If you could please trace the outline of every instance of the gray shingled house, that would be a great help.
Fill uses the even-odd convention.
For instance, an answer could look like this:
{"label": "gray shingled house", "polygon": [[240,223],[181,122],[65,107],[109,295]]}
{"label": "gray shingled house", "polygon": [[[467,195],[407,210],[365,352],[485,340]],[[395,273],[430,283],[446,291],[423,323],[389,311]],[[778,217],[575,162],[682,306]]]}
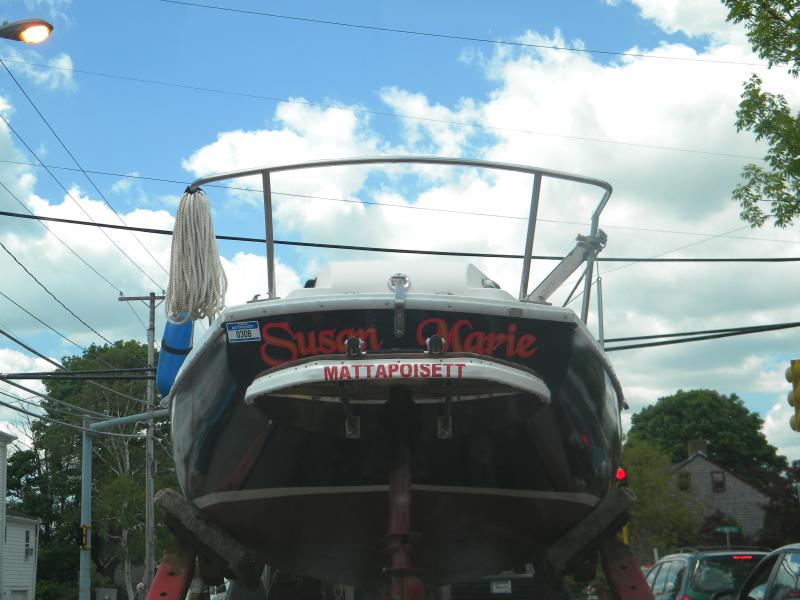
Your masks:
{"label": "gray shingled house", "polygon": [[769,502],[769,497],[727,470],[708,459],[707,443],[702,440],[696,440],[689,443],[689,454],[687,459],[674,465],[672,470],[678,492],[685,495],[687,503],[701,520],[719,511],[735,520],[746,537],[754,537],[763,527],[766,508]]}

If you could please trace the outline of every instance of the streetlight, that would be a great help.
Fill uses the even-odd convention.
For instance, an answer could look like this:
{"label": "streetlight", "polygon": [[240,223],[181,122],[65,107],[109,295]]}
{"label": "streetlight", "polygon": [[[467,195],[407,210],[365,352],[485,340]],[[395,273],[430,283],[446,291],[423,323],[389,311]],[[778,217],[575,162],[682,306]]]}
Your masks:
{"label": "streetlight", "polygon": [[30,44],[37,44],[46,40],[50,35],[53,29],[52,25],[46,21],[36,18],[3,23],[0,27],[0,37]]}

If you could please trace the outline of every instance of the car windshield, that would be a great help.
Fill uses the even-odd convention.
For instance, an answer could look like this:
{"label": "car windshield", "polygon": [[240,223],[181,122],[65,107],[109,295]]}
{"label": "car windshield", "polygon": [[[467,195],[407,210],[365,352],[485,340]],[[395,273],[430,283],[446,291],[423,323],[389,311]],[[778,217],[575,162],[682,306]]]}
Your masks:
{"label": "car windshield", "polygon": [[764,554],[749,554],[733,554],[729,555],[704,557],[697,561],[690,583],[691,588],[698,592],[713,592],[728,589],[737,589]]}

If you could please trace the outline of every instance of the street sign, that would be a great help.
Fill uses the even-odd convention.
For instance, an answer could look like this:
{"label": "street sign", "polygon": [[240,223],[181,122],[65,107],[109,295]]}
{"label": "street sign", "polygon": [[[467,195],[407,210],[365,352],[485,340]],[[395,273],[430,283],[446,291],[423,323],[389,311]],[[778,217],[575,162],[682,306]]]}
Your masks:
{"label": "street sign", "polygon": [[738,526],[721,526],[714,529],[718,533],[738,533],[740,530]]}

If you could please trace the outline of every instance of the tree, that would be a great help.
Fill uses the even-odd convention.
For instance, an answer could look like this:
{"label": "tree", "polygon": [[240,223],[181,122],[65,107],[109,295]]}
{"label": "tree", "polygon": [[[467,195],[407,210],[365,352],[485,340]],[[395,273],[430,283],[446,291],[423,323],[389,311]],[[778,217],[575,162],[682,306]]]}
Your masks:
{"label": "tree", "polygon": [[634,552],[641,561],[651,559],[653,548],[658,548],[663,553],[682,545],[689,545],[694,542],[695,532],[697,525],[691,511],[675,492],[675,483],[670,472],[670,456],[657,445],[630,434],[623,450],[623,463],[628,474],[629,485],[636,495],[637,499],[633,506],[629,523],[631,546]]}
{"label": "tree", "polygon": [[798,506],[798,497],[795,487],[800,481],[800,467],[791,466],[782,477],[772,477],[769,486],[765,491],[770,498],[765,517],[764,526],[758,541],[759,545],[776,548],[797,541],[800,537],[800,510]]}
{"label": "tree", "polygon": [[28,436],[33,442],[32,448],[15,452],[9,457],[7,479],[8,507],[41,520],[37,570],[37,597],[41,600],[72,600],[78,593],[77,578],[79,557],[75,540],[75,532],[79,522],[79,511],[76,500],[80,486],[80,457],[75,457],[73,440],[68,444],[56,439],[56,434],[65,432],[41,430],[38,426],[40,422],[35,421],[28,424]]}
{"label": "tree", "polygon": [[[78,547],[75,541],[75,531],[79,521],[81,457],[81,432],[60,423],[81,424],[81,412],[117,417],[144,412],[145,382],[137,380],[103,382],[102,386],[92,385],[85,381],[48,380],[46,384],[48,394],[55,400],[42,400],[40,406],[48,417],[60,422],[35,420],[30,423],[31,449],[10,456],[8,486],[9,504],[20,511],[43,520],[40,540],[39,581],[45,583],[37,589],[39,600],[65,600],[77,595]],[[93,541],[92,555],[97,580],[106,583],[113,582],[116,569],[121,568],[128,598],[132,600],[135,593],[134,566],[142,564],[144,544],[144,438],[141,425],[126,425],[109,430],[116,435],[98,435],[93,440]],[[82,355],[64,358],[63,364],[70,371],[141,367],[146,364],[146,346],[134,341],[120,341],[110,345],[89,347]],[[155,487],[175,487],[173,463],[169,454],[169,426],[162,422],[155,426],[157,471]],[[164,529],[156,532],[162,546],[170,537]],[[67,407],[63,402],[68,402],[82,410]]]}
{"label": "tree", "polygon": [[778,455],[776,448],[769,444],[761,430],[763,421],[759,415],[748,410],[739,397],[734,394],[727,396],[712,390],[680,390],[673,395],[659,398],[656,404],[647,407],[632,417],[631,435],[656,443],[666,451],[674,463],[687,458],[687,445],[690,440],[703,439],[708,441],[709,459],[762,489],[769,484],[771,476],[779,475],[788,467],[785,457]]}
{"label": "tree", "polygon": [[[745,84],[736,119],[737,130],[754,131],[757,140],[765,140],[769,147],[764,159],[769,168],[747,164],[742,171],[743,181],[734,189],[733,196],[740,204],[742,218],[752,226],[762,226],[771,216],[778,227],[787,227],[800,212],[800,112],[793,115],[785,96],[762,91],[762,81],[755,73]],[[769,66],[785,65],[790,75],[797,78],[800,71],[800,0],[723,0],[724,5],[729,9],[728,20],[737,23],[744,23],[750,43],[759,56],[768,61]],[[768,214],[762,207],[763,201],[769,201],[772,210]]]}

